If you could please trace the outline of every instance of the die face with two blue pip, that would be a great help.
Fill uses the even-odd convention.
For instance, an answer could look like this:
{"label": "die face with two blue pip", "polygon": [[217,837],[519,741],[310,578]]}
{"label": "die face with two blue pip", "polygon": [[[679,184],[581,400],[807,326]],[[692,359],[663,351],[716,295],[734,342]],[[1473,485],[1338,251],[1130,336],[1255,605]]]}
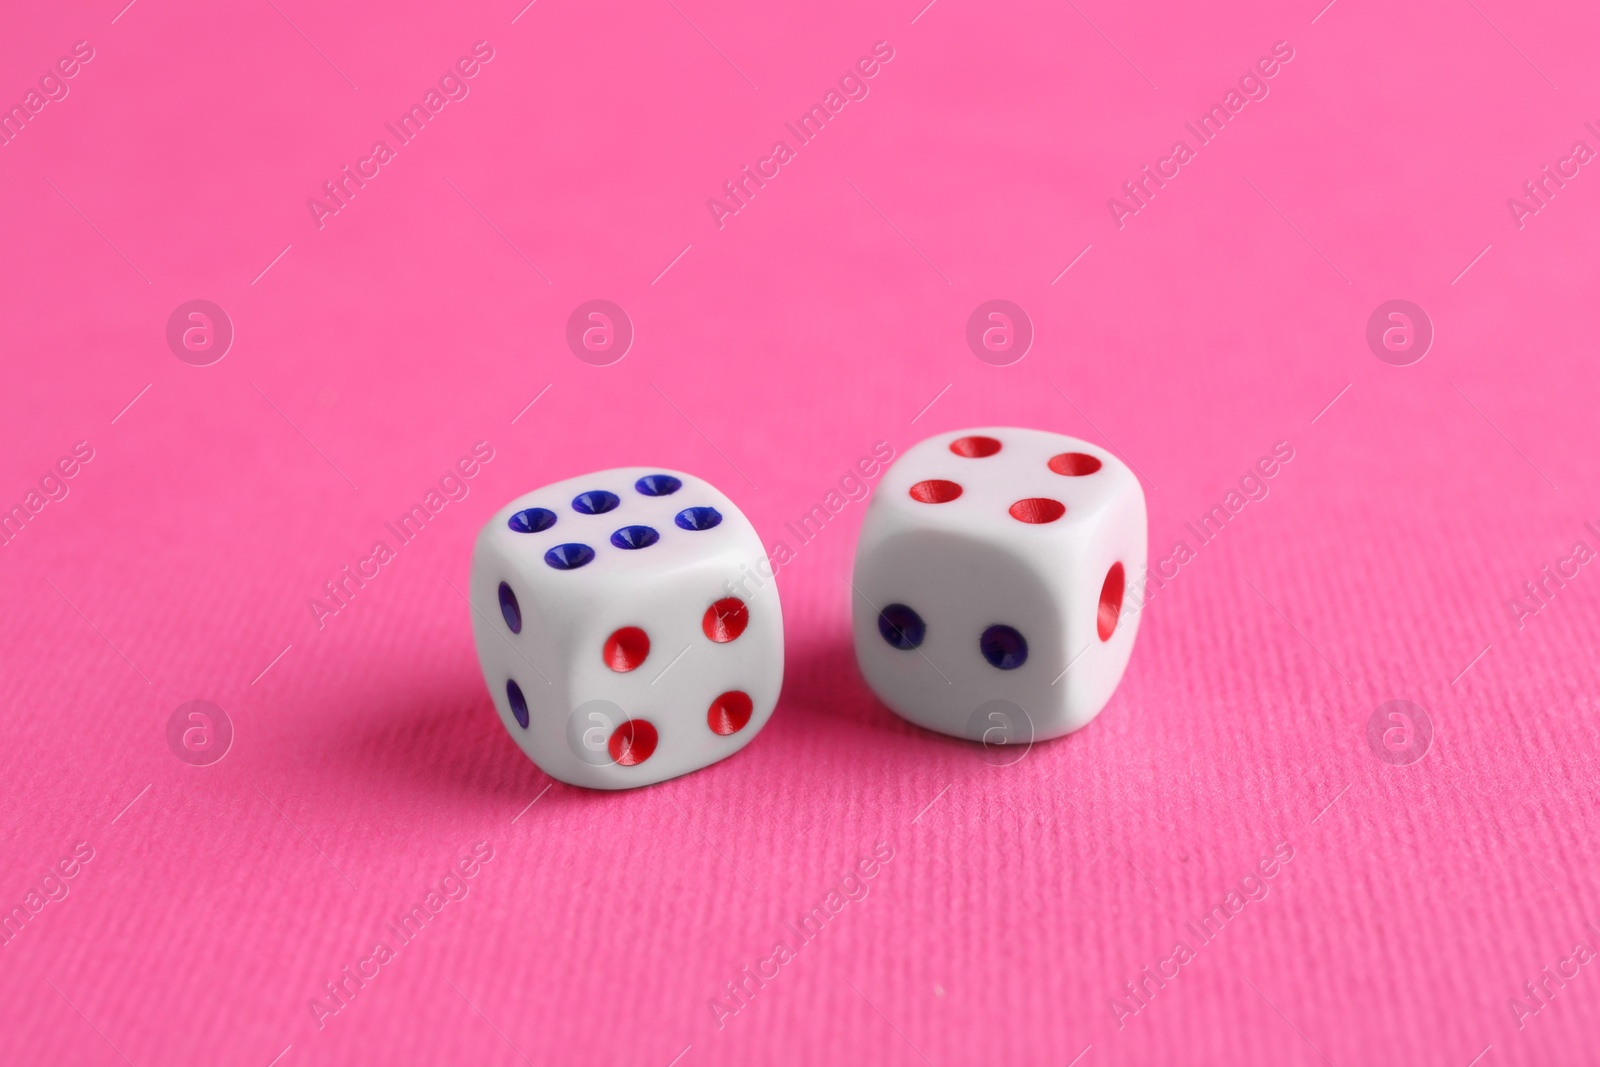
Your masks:
{"label": "die face with two blue pip", "polygon": [[470,594],[480,664],[500,718],[513,739],[542,770],[565,783],[599,789],[621,789],[651,784],[707,766],[743,748],[770,718],[782,684],[783,628],[776,583],[735,584],[766,553],[751,523],[728,497],[704,480],[680,471],[639,467],[608,470],[561,481],[523,495],[499,510],[481,530],[474,549]]}
{"label": "die face with two blue pip", "polygon": [[1129,467],[1104,448],[1057,433],[1011,427],[990,427],[938,434],[911,447],[883,474],[863,522],[853,574],[852,617],[857,661],[872,690],[897,714],[931,730],[993,744],[1017,743],[1060,736],[1086,725],[1108,701],[1130,659],[1139,617],[1124,604],[1127,586],[1145,573],[1148,522],[1142,487]]}

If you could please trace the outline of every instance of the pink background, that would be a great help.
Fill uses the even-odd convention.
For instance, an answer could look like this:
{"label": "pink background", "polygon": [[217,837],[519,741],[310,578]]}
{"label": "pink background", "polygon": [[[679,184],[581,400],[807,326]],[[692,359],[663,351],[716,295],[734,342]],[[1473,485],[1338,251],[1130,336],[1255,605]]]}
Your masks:
{"label": "pink background", "polygon": [[[80,39],[95,56],[0,154],[1,505],[18,503],[78,440],[95,455],[0,553],[0,679],[8,730],[0,767],[0,905],[14,908],[80,840],[94,857],[0,952],[0,1059],[16,1063],[895,1063],[1595,1063],[1600,963],[1592,960],[1536,1015],[1507,1001],[1598,934],[1596,767],[1600,573],[1589,564],[1521,627],[1508,602],[1600,521],[1596,348],[1600,178],[1588,165],[1520,229],[1506,202],[1600,123],[1593,5],[1504,2],[1191,5],[715,2],[398,4],[357,12],[292,0],[227,4],[98,2],[13,6],[0,33],[0,100],[16,101]],[[1118,449],[1146,478],[1154,559],[1281,439],[1296,458],[1152,600],[1123,686],[1091,727],[997,768],[978,747],[906,726],[866,692],[849,654],[847,573],[864,503],[852,503],[779,574],[790,643],[786,692],[767,730],[726,764],[652,789],[607,796],[550,784],[494,721],[460,597],[476,527],[513,494],[587,470],[643,462],[698,471],[739,500],[769,545],[875,443],[995,422],[1059,429]],[[496,452],[470,487],[320,631],[306,603],[479,439]],[[869,88],[720,230],[705,203],[880,39],[895,50]],[[321,1028],[308,1003],[479,840],[494,850],[469,889]],[[305,204],[480,39],[494,59],[321,230]],[[1121,230],[1106,203],[1280,40],[1295,58]],[[869,889],[720,1028],[709,1003],[881,841],[894,850]],[[1294,858],[1145,1008],[1120,1019],[1109,1003],[1281,841]],[[638,337],[620,363],[588,366],[565,346],[567,316],[594,297],[625,307]],[[1021,304],[1038,335],[1020,363],[992,367],[965,346],[967,316],[992,297]],[[1438,334],[1422,362],[1391,367],[1366,347],[1367,317],[1391,297],[1421,304]],[[237,337],[220,363],[191,367],[166,347],[167,317],[193,297],[224,307]],[[226,759],[194,768],[167,747],[167,719],[192,698],[225,708],[237,734]],[[1367,717],[1391,698],[1423,705],[1435,734],[1421,762],[1391,767],[1367,746]]]}

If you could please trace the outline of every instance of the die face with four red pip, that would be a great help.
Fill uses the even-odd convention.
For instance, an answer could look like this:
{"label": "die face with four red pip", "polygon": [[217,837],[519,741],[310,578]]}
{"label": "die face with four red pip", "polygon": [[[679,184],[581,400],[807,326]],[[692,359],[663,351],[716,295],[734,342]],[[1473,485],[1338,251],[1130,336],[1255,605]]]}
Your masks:
{"label": "die face with four red pip", "polygon": [[470,591],[476,645],[485,679],[506,731],[542,770],[565,783],[600,789],[623,789],[659,782],[717,762],[744,747],[766,723],[777,701],[783,673],[783,628],[776,583],[734,585],[765,552],[751,523],[727,496],[702,479],[680,471],[640,467],[609,470],[557,482],[519,497],[498,511],[482,529],[475,544]]}
{"label": "die face with four red pip", "polygon": [[1070,436],[1032,429],[993,427],[938,434],[911,447],[883,474],[863,522],[853,574],[852,615],[857,661],[870,687],[897,715],[931,730],[987,743],[1018,743],[1061,736],[1085,725],[1105,706],[1129,662],[1139,617],[1126,601],[1129,584],[1145,572],[1148,520],[1143,491],[1133,472],[1107,450]]}

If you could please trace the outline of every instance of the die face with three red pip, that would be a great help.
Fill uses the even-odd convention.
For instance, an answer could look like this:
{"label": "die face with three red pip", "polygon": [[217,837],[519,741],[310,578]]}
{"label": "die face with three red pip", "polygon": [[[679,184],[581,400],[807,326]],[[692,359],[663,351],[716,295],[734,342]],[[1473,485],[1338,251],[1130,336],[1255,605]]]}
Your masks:
{"label": "die face with three red pip", "polygon": [[778,697],[783,675],[783,627],[776,583],[738,582],[765,553],[754,528],[733,501],[705,480],[680,471],[640,467],[603,471],[551,484],[519,497],[498,511],[481,530],[474,549],[470,594],[479,661],[500,719],[511,737],[542,770],[565,783],[600,789],[623,789],[659,782],[717,762],[744,747],[769,719]]}
{"label": "die face with three red pip", "polygon": [[911,447],[883,474],[865,517],[853,567],[852,618],[857,662],[871,689],[897,714],[928,729],[987,743],[1017,743],[1060,736],[1084,726],[1105,706],[1129,662],[1139,622],[1128,593],[1146,567],[1147,519],[1143,488],[1127,465],[1103,448],[1057,433],[1011,427],[990,427],[938,434]]}

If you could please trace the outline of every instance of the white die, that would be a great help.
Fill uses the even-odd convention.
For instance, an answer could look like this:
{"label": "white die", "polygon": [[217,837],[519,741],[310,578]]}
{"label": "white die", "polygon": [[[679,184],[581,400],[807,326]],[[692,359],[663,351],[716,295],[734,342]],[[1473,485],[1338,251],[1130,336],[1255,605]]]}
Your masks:
{"label": "white die", "polygon": [[866,680],[882,701],[903,718],[932,730],[988,743],[1016,743],[1059,736],[1085,726],[1109,700],[1129,661],[1139,621],[1127,594],[1146,567],[1147,518],[1143,489],[1130,469],[1106,450],[1071,437],[1039,430],[997,427],[940,434],[915,444],[884,473],[864,519],[854,565],[852,618],[857,659]]}
{"label": "white die", "polygon": [[604,471],[558,482],[519,497],[490,518],[475,542],[470,590],[477,650],[488,688],[507,731],[541,770],[564,782],[603,790],[653,784],[706,766],[739,751],[763,727],[777,702],[783,671],[783,629],[776,583],[766,582],[753,590],[733,584],[765,552],[751,523],[729,498],[704,480],[682,472],[640,467]]}

